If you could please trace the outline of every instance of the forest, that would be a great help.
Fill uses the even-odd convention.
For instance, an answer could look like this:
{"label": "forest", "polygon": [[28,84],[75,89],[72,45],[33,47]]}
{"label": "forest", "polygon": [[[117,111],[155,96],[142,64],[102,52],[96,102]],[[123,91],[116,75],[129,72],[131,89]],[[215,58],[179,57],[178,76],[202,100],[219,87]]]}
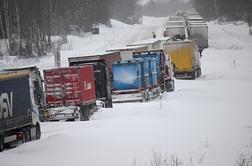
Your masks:
{"label": "forest", "polygon": [[93,26],[101,23],[109,26],[111,17],[121,20],[125,20],[134,16],[135,6],[137,6],[137,0],[93,0],[38,0],[0,0],[0,39],[4,39],[8,52],[9,56],[17,56],[21,58],[37,57],[41,57],[46,55],[52,51],[52,36],[62,36],[62,42],[66,42],[66,36],[74,32],[80,33],[90,31]]}
{"label": "forest", "polygon": [[[56,49],[52,45],[52,36],[61,36],[62,40],[59,42],[63,43],[67,41],[67,35],[90,31],[93,26],[101,23],[110,26],[110,17],[131,24],[140,23],[142,15],[153,16],[166,16],[175,14],[177,10],[187,10],[193,8],[195,8],[206,21],[215,20],[224,21],[243,20],[248,22],[249,26],[252,26],[252,0],[203,0],[177,1],[169,0],[165,1],[151,0],[144,5],[140,5],[137,0],[67,0],[0,0],[0,39],[2,39],[0,44],[4,44],[6,46],[7,54],[11,56],[16,56],[21,58],[38,57],[44,56]],[[0,50],[0,59],[3,55]]]}
{"label": "forest", "polygon": [[245,21],[250,25],[248,26],[252,26],[252,0],[191,0],[191,2],[193,6],[200,14],[204,19],[209,20],[217,20],[221,22],[232,21],[236,21],[241,20]]}

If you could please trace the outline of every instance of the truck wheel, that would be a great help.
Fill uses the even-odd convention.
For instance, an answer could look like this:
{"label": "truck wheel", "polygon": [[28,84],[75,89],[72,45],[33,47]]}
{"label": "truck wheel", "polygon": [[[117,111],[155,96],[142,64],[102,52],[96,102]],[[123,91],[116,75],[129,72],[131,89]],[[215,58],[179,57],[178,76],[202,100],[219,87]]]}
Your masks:
{"label": "truck wheel", "polygon": [[41,130],[39,125],[37,123],[36,128],[36,138],[37,140],[40,139],[41,135]]}
{"label": "truck wheel", "polygon": [[22,143],[24,143],[26,142],[26,129],[24,127],[22,130],[22,139],[21,137],[22,141],[21,139]]}
{"label": "truck wheel", "polygon": [[4,149],[4,141],[3,136],[0,136],[0,151],[1,153]]}
{"label": "truck wheel", "polygon": [[171,90],[171,82],[170,81],[166,81],[165,83],[166,87],[166,92],[170,92]]}
{"label": "truck wheel", "polygon": [[175,89],[175,83],[173,79],[170,83],[170,91],[174,91]]}
{"label": "truck wheel", "polygon": [[91,115],[90,114],[90,109],[88,109],[84,111],[84,121],[88,121],[89,120]]}
{"label": "truck wheel", "polygon": [[197,75],[197,72],[196,71],[192,72],[191,80],[192,78],[193,80],[196,79]]}
{"label": "truck wheel", "polygon": [[26,142],[32,141],[31,140],[31,128],[29,127],[27,127],[26,132],[27,132],[26,135]]}

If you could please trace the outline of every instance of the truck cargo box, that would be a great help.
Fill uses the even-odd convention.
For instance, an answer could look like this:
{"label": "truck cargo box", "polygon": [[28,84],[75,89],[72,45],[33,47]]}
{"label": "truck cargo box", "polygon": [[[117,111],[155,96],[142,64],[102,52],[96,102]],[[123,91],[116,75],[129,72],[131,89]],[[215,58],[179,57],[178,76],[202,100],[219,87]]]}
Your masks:
{"label": "truck cargo box", "polygon": [[93,66],[89,65],[88,66],[78,67],[59,68],[44,70],[45,89],[46,93],[46,98],[47,106],[52,107],[66,106],[77,105],[86,105],[90,103],[95,103],[96,99],[95,94],[95,88],[93,74]]}
{"label": "truck cargo box", "polygon": [[113,52],[107,52],[95,54],[79,56],[79,57],[68,58],[69,62],[69,65],[72,66],[76,63],[81,62],[88,62],[103,61],[107,66],[110,72],[112,72],[112,65],[114,62],[121,61],[121,59],[120,52],[116,51],[111,51]]}
{"label": "truck cargo box", "polygon": [[169,42],[164,44],[164,51],[166,56],[170,56],[172,60],[172,62],[174,66],[174,74],[176,78],[191,78],[193,79],[200,76],[201,74],[200,60],[200,56],[198,50],[197,42],[194,40],[187,40],[183,41]]}
{"label": "truck cargo box", "polygon": [[1,132],[23,127],[24,126],[29,125],[33,123],[32,118],[32,112],[34,112],[38,117],[38,110],[34,102],[33,93],[32,95],[33,89],[31,89],[31,80],[28,74],[16,75],[10,75],[8,74],[4,76],[0,74],[0,132]]}
{"label": "truck cargo box", "polygon": [[108,108],[112,108],[112,107],[111,82],[112,74],[108,69],[107,65],[104,60],[99,57],[96,58],[92,57],[75,57],[67,59],[69,60],[69,66],[81,66],[89,64],[93,66],[94,70],[95,85],[96,97],[97,99],[102,101],[105,103],[105,107]]}
{"label": "truck cargo box", "polygon": [[189,22],[189,38],[191,39],[195,39],[197,42],[198,46],[201,50],[208,47],[208,28],[207,24],[203,23],[195,22]]}
{"label": "truck cargo box", "polygon": [[122,62],[113,64],[113,91],[122,90],[130,90],[134,89],[139,90],[139,89],[144,88],[143,74],[144,74],[142,70],[143,62],[139,61],[124,61],[126,62]]}
{"label": "truck cargo box", "polygon": [[[144,58],[142,59],[150,58],[154,58],[156,59],[156,63],[157,69],[156,67],[157,75],[157,80],[158,84],[161,88],[164,91],[173,91],[174,89],[174,84],[173,73],[171,69],[172,68],[171,63],[168,63],[168,56],[166,60],[163,50],[154,50],[152,51],[147,51],[139,52],[135,52],[133,55],[134,58]],[[169,41],[171,40],[167,40],[167,42]]]}

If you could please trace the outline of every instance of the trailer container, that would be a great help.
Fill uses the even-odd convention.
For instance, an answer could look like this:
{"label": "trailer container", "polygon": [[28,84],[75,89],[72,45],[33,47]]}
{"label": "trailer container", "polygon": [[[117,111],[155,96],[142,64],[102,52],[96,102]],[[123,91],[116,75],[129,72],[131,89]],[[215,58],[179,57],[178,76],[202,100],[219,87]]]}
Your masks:
{"label": "trailer container", "polygon": [[96,95],[97,100],[103,101],[102,102],[106,108],[112,108],[112,104],[111,85],[112,75],[108,68],[108,67],[104,60],[99,57],[88,57],[85,56],[81,57],[77,57],[69,58],[69,66],[81,66],[89,64],[93,66],[94,70],[95,87]]}
{"label": "trailer container", "polygon": [[174,74],[176,78],[190,78],[195,79],[195,78],[200,76],[201,75],[200,56],[198,50],[197,42],[194,40],[187,40],[183,41],[169,42],[164,44],[164,50],[166,57],[170,56],[173,64],[174,70]]}
{"label": "trailer container", "polygon": [[206,23],[198,22],[189,22],[188,28],[189,36],[190,39],[195,39],[197,42],[199,49],[199,50],[203,50],[203,49],[208,47],[208,27]]}
{"label": "trailer container", "polygon": [[151,98],[158,96],[160,91],[158,87],[150,87],[150,81],[149,68],[148,62],[143,60],[135,59],[136,60],[114,63],[113,66],[113,90],[112,92],[113,102],[119,102],[140,101],[145,101],[150,99]]}
{"label": "trailer container", "polygon": [[144,58],[142,59],[149,58],[156,58],[157,66],[157,75],[158,81],[157,79],[158,84],[161,88],[162,91],[174,91],[175,86],[174,83],[173,73],[171,69],[172,69],[172,66],[168,58],[165,57],[163,50],[152,50],[154,51],[137,52],[133,54],[133,57],[136,58]]}
{"label": "trailer container", "polygon": [[59,68],[44,70],[45,87],[47,108],[47,112],[44,117],[49,121],[66,120],[74,120],[78,119],[83,120],[89,120],[91,114],[96,111],[96,104],[95,89],[93,68],[92,64],[80,67],[75,67]]}
{"label": "trailer container", "polygon": [[0,75],[0,151],[3,151],[4,147],[15,146],[20,142],[25,142],[30,141],[34,139],[39,139],[41,135],[39,113],[37,105],[38,105],[37,101],[35,97],[35,91],[36,91],[33,79],[28,72],[19,73],[15,73],[1,72]]}
{"label": "trailer container", "polygon": [[43,121],[43,116],[42,118],[43,113],[45,110],[46,104],[43,85],[43,80],[39,70],[36,66],[30,66],[32,67],[18,68],[4,69],[4,72],[7,73],[8,77],[9,75],[24,74],[29,74],[29,75],[32,79],[33,83],[35,87],[35,93],[34,91],[35,98],[37,102],[38,107],[40,114],[40,120]]}

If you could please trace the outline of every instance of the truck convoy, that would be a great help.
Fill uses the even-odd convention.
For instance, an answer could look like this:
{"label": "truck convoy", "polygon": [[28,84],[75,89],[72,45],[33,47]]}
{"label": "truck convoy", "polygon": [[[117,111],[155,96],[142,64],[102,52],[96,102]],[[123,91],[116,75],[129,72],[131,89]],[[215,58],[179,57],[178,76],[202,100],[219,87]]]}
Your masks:
{"label": "truck convoy", "polygon": [[89,120],[91,115],[96,111],[96,104],[95,89],[93,73],[93,65],[86,65],[79,67],[73,67],[59,68],[44,70],[45,89],[47,110],[44,115],[44,119],[48,121],[71,120],[78,120],[85,121]]}
{"label": "truck convoy", "polygon": [[201,16],[198,13],[194,12],[192,13],[188,11],[189,12],[181,12],[177,13],[177,16],[172,16],[167,20],[166,20],[164,28],[164,36],[174,36],[175,38],[184,39],[196,40],[197,43],[199,48],[200,53],[203,49],[208,47],[208,27]]}
{"label": "truck convoy", "polygon": [[0,73],[0,151],[3,151],[5,147],[13,146],[17,145],[17,143],[21,141],[22,143],[30,141],[34,139],[40,139],[41,134],[40,125],[38,106],[39,104],[37,98],[38,97],[34,82],[35,81],[30,72],[10,72],[4,71]]}
{"label": "truck convoy", "polygon": [[163,33],[165,37],[170,36],[179,36],[181,38],[186,38],[187,36],[187,30],[186,23],[184,19],[180,19],[178,20],[171,20],[167,21],[165,26],[164,31]]}
{"label": "truck convoy", "polygon": [[113,91],[112,89],[113,102],[141,101],[146,101],[152,98],[159,96],[162,91],[170,91],[174,90],[174,84],[173,75],[169,69],[170,66],[166,63],[165,57],[162,50],[158,50],[154,51],[150,51],[138,52],[133,53],[134,60],[116,62],[113,65]]}
{"label": "truck convoy", "polygon": [[200,76],[201,74],[200,55],[200,54],[198,50],[197,43],[195,40],[181,40],[177,41],[170,41],[164,44],[164,51],[166,56],[169,54],[172,60],[174,71],[174,76],[177,78],[189,78],[194,79]]}

